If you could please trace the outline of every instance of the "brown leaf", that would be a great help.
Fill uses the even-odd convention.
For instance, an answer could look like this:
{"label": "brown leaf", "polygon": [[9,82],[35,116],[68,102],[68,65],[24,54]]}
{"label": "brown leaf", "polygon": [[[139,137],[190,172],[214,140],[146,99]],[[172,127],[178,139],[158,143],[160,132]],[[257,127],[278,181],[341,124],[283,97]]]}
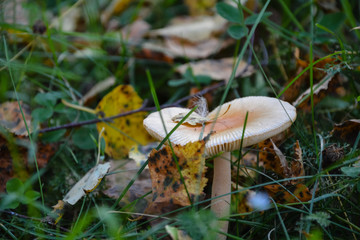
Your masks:
{"label": "brown leaf", "polygon": [[200,42],[191,42],[187,40],[182,39],[173,37],[174,38],[166,38],[164,41],[164,47],[175,57],[185,57],[190,59],[205,58],[210,56],[225,48],[234,42],[232,38],[224,41],[217,38],[211,38],[204,40]]}
{"label": "brown leaf", "polygon": [[[305,175],[305,174],[302,157],[302,151],[298,140],[297,140],[294,145],[294,158],[292,162],[291,163],[291,170],[290,168],[291,177],[300,177]],[[303,179],[299,179],[297,180],[290,180],[291,184],[295,184],[301,182],[302,180]]]}
{"label": "brown leaf", "polygon": [[264,164],[263,165],[265,169],[270,170],[285,178],[289,177],[290,170],[288,166],[287,161],[285,157],[272,141],[271,139],[267,139],[262,142],[259,143],[259,161]]}
{"label": "brown leaf", "polygon": [[[22,116],[19,105],[17,101],[13,101],[15,102],[6,102],[0,105],[0,125],[11,132],[21,136],[27,136],[28,134],[23,117]],[[31,132],[31,114],[28,105],[24,104],[25,103],[20,102],[21,107],[24,114],[24,116],[26,123],[29,128],[30,132]]]}
{"label": "brown leaf", "polygon": [[286,190],[281,186],[277,184],[273,184],[264,186],[264,188],[268,193],[277,203],[281,203],[283,204],[287,203],[306,202],[310,200],[311,200],[312,196],[307,186],[299,183],[300,184],[286,186]]}
{"label": "brown leaf", "polygon": [[[327,76],[324,77],[324,83],[322,80],[319,84],[314,84],[313,89],[313,98],[314,106],[317,104],[331,92],[334,92],[340,81],[339,80],[339,75],[336,75],[330,78]],[[310,112],[311,110],[311,99],[310,97],[311,89],[309,88],[292,103],[293,105],[297,107],[297,109],[302,109],[303,111]]]}
{"label": "brown leaf", "polygon": [[[182,206],[187,206],[199,196],[203,195],[202,191],[206,184],[205,171],[206,171],[204,154],[205,146],[205,142],[203,141],[189,143],[184,146],[177,145],[173,145],[174,154],[176,158],[181,172],[181,176],[176,165],[175,159],[169,146],[165,146],[160,150],[154,150],[150,153],[149,160],[149,168],[152,182],[153,198],[152,205],[147,210],[148,213],[153,213],[157,214],[164,213]],[[186,192],[185,185],[190,196],[190,200]],[[182,174],[184,183],[181,178]]]}
{"label": "brown leaf", "polygon": [[[0,192],[3,192],[5,189],[6,183],[11,177],[16,177],[24,181],[29,177],[29,175],[35,167],[34,163],[34,159],[28,160],[28,149],[24,147],[16,145],[16,139],[10,135],[6,138],[0,135]],[[49,160],[56,150],[56,144],[47,144],[38,143],[37,148],[36,155],[38,167],[41,168],[45,167]],[[25,139],[21,139],[25,145],[30,145],[29,141]],[[34,156],[29,156],[32,158]]]}
{"label": "brown leaf", "polygon": [[[183,64],[176,68],[176,71],[184,75],[188,67],[191,67],[194,75],[205,75],[209,76],[214,80],[229,80],[230,77],[233,70],[234,64],[234,58],[222,58],[224,59],[210,60],[203,60],[195,62],[192,62],[188,64]],[[248,65],[245,61],[241,61],[235,73],[235,77],[246,77],[251,75],[256,71],[252,65]]]}
{"label": "brown leaf", "polygon": [[[360,119],[352,119],[350,120],[349,120],[339,124],[335,124],[335,125],[331,133],[334,137],[342,140],[352,145],[354,145],[358,135],[360,131]],[[360,145],[360,141],[358,145],[359,147]]]}
{"label": "brown leaf", "polygon": [[151,31],[150,36],[159,36],[167,38],[177,38],[188,41],[193,43],[206,41],[219,32],[224,32],[227,21],[218,15],[213,17],[209,16],[203,17],[197,17],[177,18],[173,19],[172,23],[164,28],[158,29]]}
{"label": "brown leaf", "polygon": [[[310,84],[309,77],[309,71],[306,71],[286,90],[282,96],[283,100],[290,102],[294,102],[299,97],[300,93],[310,87],[309,82]],[[313,68],[313,73],[314,83],[320,82],[328,74],[325,70],[329,65],[331,66],[337,64],[337,60],[333,58],[327,58],[315,64]],[[299,59],[298,56],[295,56],[297,65],[296,72],[294,75],[285,85],[286,86],[306,68],[309,64],[309,62],[304,60]]]}

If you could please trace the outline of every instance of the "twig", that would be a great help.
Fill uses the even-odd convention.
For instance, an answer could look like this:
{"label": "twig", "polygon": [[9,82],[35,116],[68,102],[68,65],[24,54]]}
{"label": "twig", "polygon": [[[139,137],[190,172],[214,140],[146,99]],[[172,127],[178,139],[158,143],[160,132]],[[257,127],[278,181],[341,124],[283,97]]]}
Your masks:
{"label": "twig", "polygon": [[[140,108],[126,112],[121,113],[110,117],[100,118],[78,122],[66,124],[59,126],[52,127],[41,129],[37,132],[42,133],[49,132],[58,130],[63,129],[72,128],[86,125],[93,124],[100,122],[110,122],[114,119],[130,115],[136,113],[140,112],[144,112],[155,111],[157,107],[146,107],[147,103],[146,99],[143,104]],[[161,106],[161,108],[170,107],[174,107],[178,106],[183,102],[188,100],[194,97],[195,96],[203,95],[209,92],[217,89],[225,84],[223,81],[219,83],[204,89],[201,91],[195,94],[184,97],[178,100],[171,104],[165,104]]]}

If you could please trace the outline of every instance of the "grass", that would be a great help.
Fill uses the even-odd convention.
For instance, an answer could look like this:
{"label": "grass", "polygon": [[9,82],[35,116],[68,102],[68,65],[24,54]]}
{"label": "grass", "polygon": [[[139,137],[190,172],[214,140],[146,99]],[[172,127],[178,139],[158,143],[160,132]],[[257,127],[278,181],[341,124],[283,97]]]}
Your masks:
{"label": "grass", "polygon": [[[306,75],[306,83],[300,86],[302,92],[310,88],[310,113],[298,108],[298,116],[289,136],[279,146],[289,162],[293,161],[293,145],[296,140],[300,141],[306,176],[301,178],[312,193],[310,201],[293,203],[271,200],[271,208],[265,211],[232,212],[225,220],[230,221],[228,239],[360,239],[360,183],[360,175],[356,173],[360,152],[359,146],[360,134],[351,142],[333,137],[331,131],[335,124],[351,119],[360,119],[359,103],[356,99],[360,97],[358,43],[360,34],[359,30],[350,30],[359,25],[359,5],[357,1],[345,0],[335,4],[331,10],[313,1],[269,1],[257,1],[258,9],[242,6],[245,15],[258,14],[253,25],[249,25],[249,34],[226,49],[207,58],[236,57],[232,74],[227,84],[212,92],[213,101],[210,109],[239,96],[246,96],[259,91],[264,95],[282,98]],[[151,3],[144,1],[135,1],[111,18],[116,30],[106,29],[100,20],[108,4],[96,1],[67,1],[25,2],[21,7],[31,11],[25,24],[17,24],[12,21],[19,16],[15,14],[9,17],[10,10],[0,10],[0,30],[2,34],[0,49],[0,102],[14,101],[27,103],[33,109],[53,113],[44,119],[42,114],[32,119],[43,128],[94,119],[94,115],[66,107],[60,99],[79,106],[79,101],[93,85],[111,76],[116,76],[116,84],[131,84],[142,99],[148,99],[150,105],[160,109],[162,105],[175,102],[188,94],[192,87],[205,86],[195,81],[174,87],[167,85],[170,80],[179,78],[175,66],[192,61],[184,57],[174,58],[172,63],[160,58],[140,56],[142,44],[153,39],[147,36],[138,42],[128,41],[119,29],[144,15],[152,28],[165,27],[175,16],[188,14],[187,6],[181,1],[167,0]],[[26,190],[33,190],[39,194],[37,200],[31,201],[26,197],[6,192],[0,193],[0,238],[7,239],[33,238],[48,239],[78,239],[82,238],[111,239],[162,239],[169,235],[165,229],[166,224],[184,230],[195,239],[214,239],[217,235],[217,219],[209,210],[210,197],[186,206],[151,218],[140,212],[132,212],[136,203],[146,199],[149,193],[133,201],[126,202],[129,191],[145,168],[146,163],[131,174],[130,181],[124,182],[116,200],[101,193],[106,187],[104,181],[100,184],[98,192],[89,194],[76,204],[65,208],[63,217],[58,224],[43,222],[51,209],[84,174],[94,166],[98,155],[97,142],[97,131],[95,125],[84,126],[42,134],[35,132],[28,137],[32,146],[40,142],[57,144],[57,150],[43,169],[39,169],[37,163],[38,156],[33,147],[28,147],[28,171],[31,176],[24,185]],[[255,152],[259,160],[259,150],[247,149],[246,153],[233,152],[239,158],[233,167],[238,167],[235,179],[242,188],[230,193],[240,199],[248,190],[263,191],[263,187],[269,184],[278,184],[285,192],[294,195],[285,182],[298,178],[282,178],[277,174],[255,166],[245,168],[255,172],[254,176],[240,177],[240,167],[244,166],[242,160],[251,152]],[[316,77],[319,72],[341,75],[342,79],[336,91],[329,88],[324,99],[318,104],[314,85],[321,80]],[[247,60],[256,67],[258,74],[243,78],[235,77],[235,71],[241,60]],[[324,151],[333,144],[343,151],[342,157],[333,162],[325,158]],[[44,34],[34,33],[31,26],[40,18],[48,29]],[[52,20],[69,21],[71,31],[62,31]],[[100,93],[86,105],[93,109],[109,89]],[[300,69],[294,56],[295,51],[308,65]],[[12,210],[4,203],[11,198],[21,204]],[[320,63],[329,58],[337,59],[331,64],[319,67]],[[209,158],[207,177],[211,178],[212,162]],[[158,148],[165,143],[176,128],[169,132]],[[6,130],[0,127],[0,135],[7,140]],[[204,193],[210,196],[210,180]],[[78,19],[72,18],[71,13],[78,11]],[[263,18],[265,12],[271,12],[272,16]],[[6,1],[2,3],[3,9],[10,6]],[[108,174],[125,174],[122,170]],[[328,17],[335,21],[322,21]],[[181,126],[190,113],[177,126]],[[7,149],[6,145],[1,145],[0,149]]]}

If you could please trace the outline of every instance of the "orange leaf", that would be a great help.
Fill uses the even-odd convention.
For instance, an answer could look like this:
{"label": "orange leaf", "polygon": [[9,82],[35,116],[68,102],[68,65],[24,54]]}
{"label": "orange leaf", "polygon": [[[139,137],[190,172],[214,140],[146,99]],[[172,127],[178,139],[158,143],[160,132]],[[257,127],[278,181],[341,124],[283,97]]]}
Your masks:
{"label": "orange leaf", "polygon": [[[182,180],[173,155],[170,146],[165,146],[160,150],[153,150],[150,154],[149,159],[149,169],[152,182],[153,198],[152,204],[147,211],[149,213],[164,213],[172,209],[172,210],[182,206],[187,206],[199,196],[203,195],[203,190],[207,182],[205,175],[205,171],[206,171],[204,154],[205,144],[204,140],[197,142],[189,143],[184,146],[177,145],[173,145],[174,154],[176,157],[184,182]],[[185,184],[190,196],[190,200],[185,188]]]}
{"label": "orange leaf", "polygon": [[306,202],[310,200],[312,196],[307,186],[303,184],[298,184],[289,186],[285,189],[281,186],[277,184],[270,184],[272,185],[268,185],[264,186],[264,188],[273,199],[278,203],[291,203],[302,202]]}

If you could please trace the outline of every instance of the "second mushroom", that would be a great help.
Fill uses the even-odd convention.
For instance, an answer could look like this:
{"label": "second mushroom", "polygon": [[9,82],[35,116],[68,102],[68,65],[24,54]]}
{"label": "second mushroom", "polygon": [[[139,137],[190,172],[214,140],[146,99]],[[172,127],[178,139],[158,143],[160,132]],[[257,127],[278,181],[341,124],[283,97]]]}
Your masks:
{"label": "second mushroom", "polygon": [[[220,153],[223,153],[214,159],[214,174],[212,186],[212,200],[211,209],[219,218],[228,216],[230,212],[231,190],[231,151],[239,150],[242,142],[242,146],[244,147],[258,143],[279,133],[290,127],[296,118],[296,109],[288,103],[275,98],[256,96],[236,99],[219,106],[204,117],[198,113],[194,112],[175,130],[168,139],[174,144],[184,145],[190,142],[198,141],[211,134],[205,145],[205,153],[206,157],[210,157]],[[147,131],[154,137],[160,140],[164,139],[167,133],[171,131],[177,124],[190,110],[187,108],[171,107],[160,110],[163,118],[163,124],[159,112],[155,112],[149,115],[144,121],[144,125]],[[221,230],[226,233],[228,226],[228,221],[223,221],[221,225]],[[244,131],[244,126],[246,114],[248,114],[246,126]]]}

